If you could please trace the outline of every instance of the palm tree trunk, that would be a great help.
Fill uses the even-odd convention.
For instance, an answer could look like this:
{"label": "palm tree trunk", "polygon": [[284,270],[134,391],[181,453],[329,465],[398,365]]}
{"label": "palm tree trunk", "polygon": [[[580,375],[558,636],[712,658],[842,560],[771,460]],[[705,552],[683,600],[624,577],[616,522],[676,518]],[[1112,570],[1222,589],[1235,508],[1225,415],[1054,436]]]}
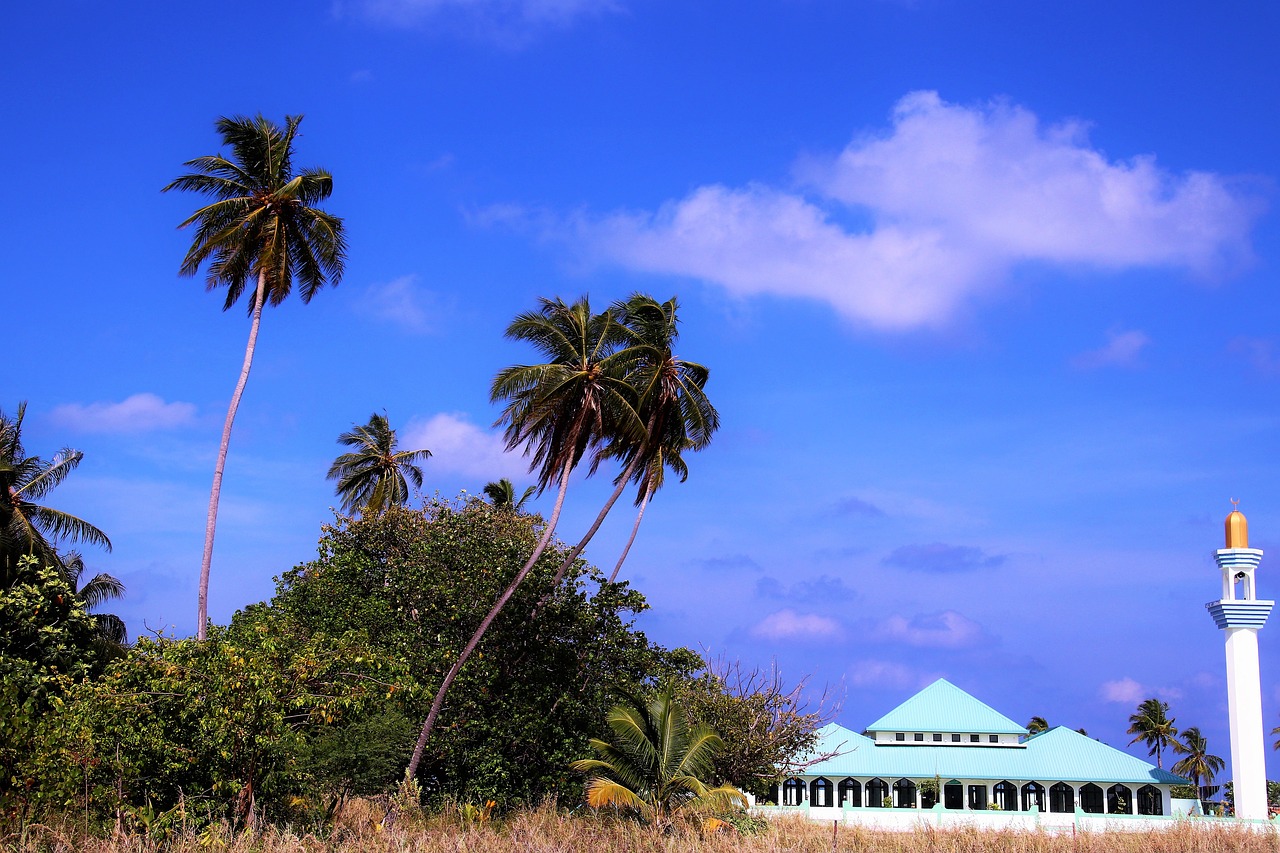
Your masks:
{"label": "palm tree trunk", "polygon": [[[628,466],[621,475],[617,486],[602,508],[595,521],[591,527],[562,563],[553,579],[552,592],[558,587],[568,569],[589,543],[602,524],[613,505],[626,487],[641,459],[638,453],[636,457]],[[539,607],[543,604],[540,600]]]}
{"label": "palm tree trunk", "polygon": [[572,468],[572,457],[566,459],[561,476],[557,498],[549,521],[533,552],[523,567],[490,610],[465,647],[458,659],[447,673],[436,695],[422,728],[406,771],[406,778],[412,780],[415,776],[430,734],[441,709],[446,694],[462,667],[474,651],[492,623],[521,584],[550,544],[563,504]]}
{"label": "palm tree trunk", "polygon": [[631,534],[609,579],[610,584],[614,582],[634,542],[648,503],[652,493],[652,489],[646,489],[633,526]]}
{"label": "palm tree trunk", "polygon": [[202,642],[207,638],[207,605],[209,578],[221,485],[233,422],[250,372],[264,303],[266,282],[265,269],[259,273],[250,333],[241,372],[227,413],[216,463],[208,511],[198,594],[197,639]]}

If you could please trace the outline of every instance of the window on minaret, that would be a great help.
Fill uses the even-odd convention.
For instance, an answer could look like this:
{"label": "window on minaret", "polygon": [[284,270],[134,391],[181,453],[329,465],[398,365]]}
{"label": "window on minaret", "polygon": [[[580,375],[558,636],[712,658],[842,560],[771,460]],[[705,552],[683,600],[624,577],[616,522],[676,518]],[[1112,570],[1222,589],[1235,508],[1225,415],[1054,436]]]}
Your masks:
{"label": "window on minaret", "polygon": [[976,734],[970,734],[970,743],[980,743],[980,735]]}
{"label": "window on minaret", "polygon": [[961,735],[957,733],[958,734],[952,734],[951,739],[952,742],[957,743],[961,742]]}
{"label": "window on minaret", "polygon": [[998,735],[989,735],[989,743],[998,743],[999,741]]}
{"label": "window on minaret", "polygon": [[942,741],[942,735],[939,733],[935,733],[933,736],[933,741],[938,742]]}
{"label": "window on minaret", "polygon": [[919,742],[924,741],[924,733],[914,733],[914,741]]}
{"label": "window on minaret", "polygon": [[895,741],[905,741],[905,733],[895,733]]}

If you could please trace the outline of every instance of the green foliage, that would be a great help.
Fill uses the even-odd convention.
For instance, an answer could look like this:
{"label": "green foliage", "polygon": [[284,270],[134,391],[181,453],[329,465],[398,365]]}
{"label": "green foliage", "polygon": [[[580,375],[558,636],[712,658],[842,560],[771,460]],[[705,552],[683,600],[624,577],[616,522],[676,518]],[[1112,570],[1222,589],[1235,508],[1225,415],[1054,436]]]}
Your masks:
{"label": "green foliage", "polygon": [[328,479],[338,481],[335,492],[341,498],[344,510],[349,513],[357,512],[378,513],[390,505],[405,505],[410,497],[409,482],[420,489],[423,482],[422,472],[417,463],[430,457],[430,450],[398,451],[396,431],[391,428],[386,416],[373,413],[366,425],[358,426],[339,436],[338,443],[354,449],[336,458],[327,475]]}
{"label": "green foliage", "polygon": [[734,805],[746,805],[746,798],[730,784],[713,787],[708,783],[715,754],[724,748],[724,741],[704,723],[689,725],[685,711],[668,687],[646,702],[624,693],[624,701],[610,710],[606,720],[613,736],[609,741],[593,738],[589,744],[598,758],[577,760],[570,766],[578,772],[592,774],[586,784],[586,802],[594,808],[612,807],[635,812],[656,826],[665,827],[679,815],[723,811]]}
{"label": "green foliage", "polygon": [[1212,785],[1214,777],[1225,768],[1225,761],[1220,757],[1209,753],[1206,739],[1197,727],[1187,727],[1181,734],[1181,741],[1175,740],[1172,744],[1174,751],[1184,757],[1171,767],[1173,772],[1191,780],[1196,788]]}
{"label": "green foliage", "polygon": [[[423,790],[435,800],[448,796],[460,802],[535,802],[548,793],[576,799],[581,781],[565,771],[569,761],[582,753],[591,734],[598,732],[614,688],[635,689],[647,681],[689,672],[697,660],[690,652],[663,650],[630,626],[635,614],[646,608],[643,598],[624,584],[606,585],[589,594],[602,578],[579,561],[566,582],[552,593],[552,579],[565,554],[553,546],[544,553],[479,646],[449,694],[419,774]],[[375,516],[344,520],[325,529],[318,558],[283,575],[271,608],[315,632],[330,632],[357,625],[370,637],[370,653],[403,661],[414,682],[398,709],[412,720],[425,715],[429,698],[496,598],[534,552],[541,521],[473,498],[455,502],[433,501],[419,511],[394,506]],[[540,597],[551,594],[533,625],[527,619]]]}
{"label": "green foliage", "polygon": [[1126,732],[1135,735],[1130,744],[1141,742],[1148,746],[1150,755],[1157,757],[1157,765],[1162,767],[1162,752],[1172,744],[1178,733],[1174,718],[1168,717],[1169,704],[1155,698],[1150,698],[1139,704],[1136,712],[1129,717],[1130,725]]}
{"label": "green foliage", "polygon": [[357,631],[333,637],[310,633],[260,606],[238,614],[229,628],[213,628],[207,641],[141,639],[124,658],[112,663],[101,679],[71,688],[41,727],[37,744],[24,768],[35,779],[42,803],[53,809],[73,809],[105,821],[120,806],[164,812],[183,803],[211,815],[251,820],[257,808],[276,816],[284,815],[315,783],[315,775],[301,761],[310,734],[375,705],[402,684],[403,666],[369,654],[367,639]]}

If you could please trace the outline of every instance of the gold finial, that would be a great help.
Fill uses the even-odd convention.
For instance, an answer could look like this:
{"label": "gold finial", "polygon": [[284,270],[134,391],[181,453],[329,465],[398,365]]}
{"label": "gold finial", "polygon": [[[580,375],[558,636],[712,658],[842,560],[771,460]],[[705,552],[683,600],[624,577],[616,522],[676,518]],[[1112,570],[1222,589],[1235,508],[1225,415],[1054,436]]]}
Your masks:
{"label": "gold finial", "polygon": [[1246,517],[1238,510],[1239,500],[1232,498],[1233,511],[1227,516],[1225,523],[1226,541],[1226,548],[1248,548],[1248,531]]}

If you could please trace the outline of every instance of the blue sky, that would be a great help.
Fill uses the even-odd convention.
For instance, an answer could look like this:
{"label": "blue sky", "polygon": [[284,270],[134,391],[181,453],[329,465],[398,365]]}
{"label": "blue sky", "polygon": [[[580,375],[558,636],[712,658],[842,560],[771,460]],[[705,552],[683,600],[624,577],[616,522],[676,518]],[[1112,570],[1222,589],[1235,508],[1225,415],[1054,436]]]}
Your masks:
{"label": "blue sky", "polygon": [[[641,622],[655,638],[782,669],[844,694],[841,722],[859,729],[938,675],[1020,720],[1038,714],[1123,747],[1128,713],[1152,694],[1228,756],[1223,641],[1203,607],[1220,589],[1212,558],[1232,496],[1241,499],[1263,558],[1261,594],[1277,593],[1268,565],[1280,556],[1277,432],[1280,416],[1276,110],[1280,10],[1264,1],[1198,8],[1193,4],[809,0],[691,4],[653,0],[350,0],[346,3],[49,4],[11,9],[0,102],[8,119],[0,280],[9,317],[29,318],[11,342],[0,407],[28,399],[27,448],[44,455],[68,444],[87,456],[56,502],[103,527],[116,546],[88,563],[123,578],[130,592],[117,608],[131,626],[191,633],[207,492],[217,440],[248,330],[245,316],[176,271],[190,236],[174,229],[198,200],[159,192],[189,158],[218,150],[212,122],[222,114],[305,114],[296,163],[327,167],[336,178],[329,210],[347,219],[352,252],[340,287],[268,311],[228,462],[210,594],[216,620],[270,594],[273,576],[310,557],[334,499],[325,475],[339,433],[385,408],[406,444],[431,449],[427,488],[449,496],[504,475],[527,483],[522,460],[502,454],[486,392],[494,372],[531,354],[501,337],[507,322],[542,296],[590,296],[600,306],[638,289],[682,300],[681,355],[707,364],[724,426],[683,483],[657,496],[624,572],[654,605]],[[1261,632],[1265,725],[1280,725],[1280,627]],[[575,482],[561,531],[575,538],[598,508],[606,482]],[[611,566],[632,519],[619,510],[587,553]]]}

